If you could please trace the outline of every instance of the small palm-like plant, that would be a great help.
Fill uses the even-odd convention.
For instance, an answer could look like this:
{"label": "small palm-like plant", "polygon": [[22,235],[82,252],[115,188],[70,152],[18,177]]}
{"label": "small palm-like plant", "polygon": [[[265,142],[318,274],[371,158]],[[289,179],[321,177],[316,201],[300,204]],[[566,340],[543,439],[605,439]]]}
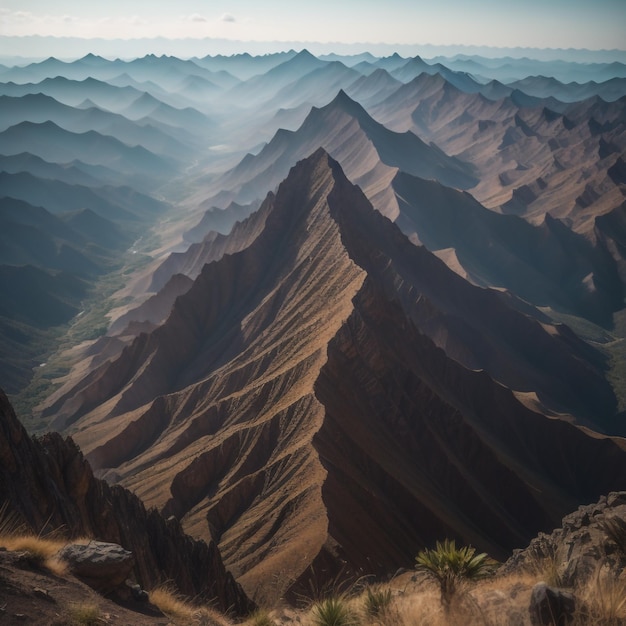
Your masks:
{"label": "small palm-like plant", "polygon": [[419,552],[416,558],[416,569],[428,572],[435,578],[440,587],[442,604],[445,611],[449,609],[451,601],[461,583],[467,580],[479,580],[492,574],[497,564],[485,553],[476,554],[475,548],[468,546],[457,548],[454,540],[445,539],[442,543],[437,541],[434,549],[426,549]]}
{"label": "small palm-like plant", "polygon": [[343,599],[339,597],[329,597],[315,604],[312,610],[312,617],[313,623],[317,626],[354,626],[355,622],[354,616]]}

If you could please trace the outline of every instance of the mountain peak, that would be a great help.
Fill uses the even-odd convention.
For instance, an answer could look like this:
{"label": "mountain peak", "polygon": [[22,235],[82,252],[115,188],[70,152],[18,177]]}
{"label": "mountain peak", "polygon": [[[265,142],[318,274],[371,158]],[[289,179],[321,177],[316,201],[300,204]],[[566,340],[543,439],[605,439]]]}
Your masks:
{"label": "mountain peak", "polygon": [[108,62],[102,56],[96,55],[92,53],[88,53],[88,54],[81,58],[79,61],[83,63],[94,64],[102,64]]}
{"label": "mountain peak", "polygon": [[316,59],[317,61],[317,57],[308,51],[308,49],[304,48],[292,58],[307,59]]}
{"label": "mountain peak", "polygon": [[340,89],[334,99],[322,109],[330,109],[339,108],[353,115],[368,114],[358,102],[354,100],[342,89]]}

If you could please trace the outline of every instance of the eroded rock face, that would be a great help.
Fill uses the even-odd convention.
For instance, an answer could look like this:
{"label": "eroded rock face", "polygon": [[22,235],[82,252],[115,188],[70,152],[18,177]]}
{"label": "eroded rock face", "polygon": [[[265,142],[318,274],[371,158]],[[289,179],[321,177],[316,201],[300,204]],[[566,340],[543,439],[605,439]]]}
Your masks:
{"label": "eroded rock face", "polygon": [[36,531],[63,528],[72,536],[90,536],[106,542],[118,544],[133,554],[135,561],[133,574],[142,586],[149,589],[166,580],[174,580],[181,593],[211,601],[222,610],[245,614],[254,606],[225,569],[216,545],[195,540],[184,534],[178,522],[166,520],[154,510],[148,511],[137,497],[120,486],[112,486],[94,477],[90,467],[71,438],[64,439],[56,433],[47,434],[40,439],[32,440],[19,422],[6,396],[0,392],[0,500],[8,502],[8,511],[14,511]]}

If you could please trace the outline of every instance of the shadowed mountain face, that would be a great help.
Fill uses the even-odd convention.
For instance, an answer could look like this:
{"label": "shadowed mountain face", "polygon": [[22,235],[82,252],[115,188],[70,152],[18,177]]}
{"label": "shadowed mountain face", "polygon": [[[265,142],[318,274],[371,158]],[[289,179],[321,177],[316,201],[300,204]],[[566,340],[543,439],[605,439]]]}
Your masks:
{"label": "shadowed mountain face", "polygon": [[613,489],[626,481],[626,450],[621,439],[592,435],[555,414],[564,411],[606,430],[616,430],[614,393],[604,379],[606,357],[510,295],[471,286],[425,248],[415,246],[347,180],[338,164],[321,150],[298,164],[259,210],[267,216],[258,235],[241,250],[206,265],[192,285],[175,302],[167,321],[150,333],[139,335],[114,361],[101,364],[77,384],[67,384],[52,396],[46,410],[56,428],[70,428],[96,469],[134,490],[146,503],[180,519],[187,532],[216,541],[228,567],[251,595],[273,599],[314,575],[334,576],[343,561],[352,569],[385,574],[410,563],[417,548],[446,534],[501,556],[554,524],[577,503]]}
{"label": "shadowed mountain face", "polygon": [[468,194],[459,192],[432,181],[427,181],[399,172],[391,185],[399,201],[400,215],[395,222],[412,240],[423,244],[449,262],[452,250],[456,271],[475,284],[503,288],[538,306],[548,306],[584,317],[607,327],[611,325],[613,312],[622,309],[624,285],[619,273],[619,266],[611,254],[609,246],[600,241],[592,241],[570,230],[564,222],[547,214],[542,224],[536,226],[516,215],[504,215],[488,210]]}

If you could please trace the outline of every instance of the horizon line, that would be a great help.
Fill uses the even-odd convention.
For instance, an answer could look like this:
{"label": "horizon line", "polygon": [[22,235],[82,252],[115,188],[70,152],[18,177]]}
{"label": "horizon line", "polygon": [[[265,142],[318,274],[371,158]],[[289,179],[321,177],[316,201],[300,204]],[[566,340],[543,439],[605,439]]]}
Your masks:
{"label": "horizon line", "polygon": [[520,45],[510,46],[501,46],[477,43],[445,43],[415,42],[407,43],[380,41],[363,41],[351,42],[314,40],[240,39],[234,39],[215,37],[168,37],[163,35],[148,37],[88,37],[61,35],[43,35],[39,34],[13,35],[0,34],[0,40],[7,39],[26,39],[35,38],[42,39],[65,40],[109,42],[144,42],[155,41],[178,42],[198,42],[207,41],[234,44],[297,46],[305,46],[309,45],[318,46],[338,46],[343,47],[370,46],[374,47],[381,46],[402,48],[407,47],[460,48],[483,48],[493,50],[526,50],[553,51],[626,52],[626,48],[551,47],[547,46],[524,46]]}

